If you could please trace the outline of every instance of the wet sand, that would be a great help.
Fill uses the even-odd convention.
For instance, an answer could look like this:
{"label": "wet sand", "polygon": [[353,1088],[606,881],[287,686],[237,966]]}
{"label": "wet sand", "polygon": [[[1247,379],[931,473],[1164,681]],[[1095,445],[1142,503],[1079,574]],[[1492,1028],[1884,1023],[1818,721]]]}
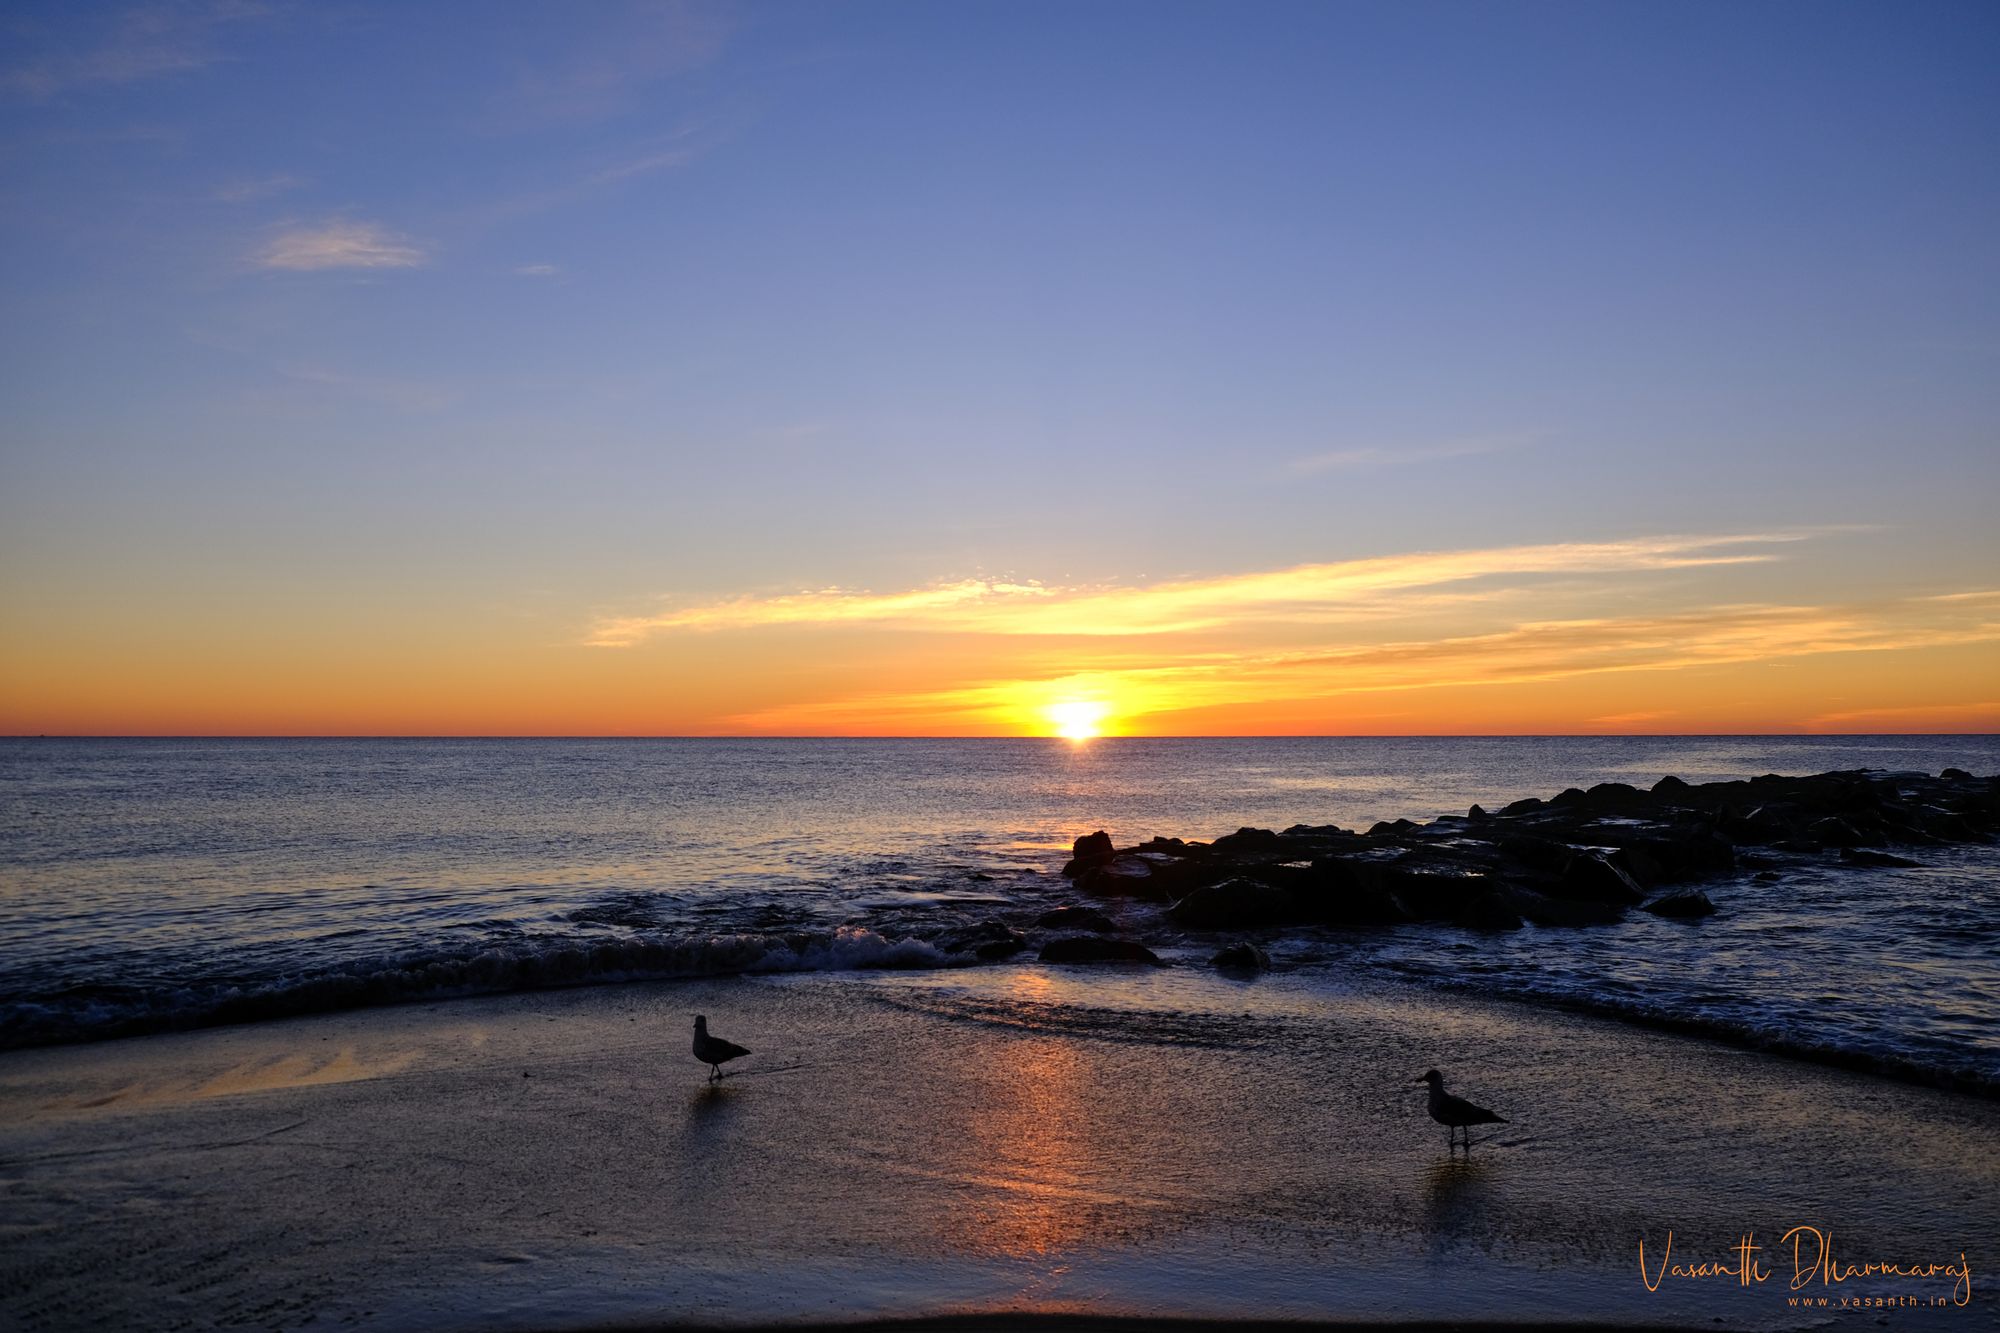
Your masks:
{"label": "wet sand", "polygon": [[[638,985],[471,1000],[0,1056],[0,1313],[24,1328],[346,1324],[385,1328],[603,1328],[948,1318],[939,1328],[1020,1327],[1029,1315],[1398,1323],[1992,1328],[2000,1105],[1577,1016],[1298,973],[1237,982],[1198,969],[1066,969],[1024,965],[929,973],[817,975]],[[1842,1299],[1953,1299],[1954,1278],[1873,1277],[1791,1291],[1793,1260],[1780,1235],[1800,1224],[1833,1233],[1841,1261],[1971,1262],[1969,1307],[1841,1306]],[[1412,1079],[1436,1065],[1455,1090],[1510,1117],[1454,1156]],[[1769,1279],[1640,1277],[1638,1241],[1654,1267],[1671,1228],[1674,1263],[1731,1263],[1746,1232]],[[686,1050],[694,1013],[757,1053],[714,1088]]]}

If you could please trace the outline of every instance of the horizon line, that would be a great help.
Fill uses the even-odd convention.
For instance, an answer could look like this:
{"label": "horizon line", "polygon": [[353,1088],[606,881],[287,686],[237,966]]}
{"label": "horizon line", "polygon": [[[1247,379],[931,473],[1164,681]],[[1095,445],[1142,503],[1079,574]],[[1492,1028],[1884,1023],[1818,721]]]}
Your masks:
{"label": "horizon line", "polygon": [[1306,740],[1637,739],[1740,739],[1890,737],[1956,738],[2000,738],[2000,730],[1824,731],[1789,730],[1785,731],[1683,731],[1633,732],[1601,731],[1402,733],[1200,733],[1101,735],[1079,739],[1056,735],[932,734],[596,733],[444,733],[358,732],[94,733],[11,733],[0,736],[5,741],[67,740],[552,740],[604,740],[815,741],[838,740],[881,741],[1058,741],[1075,746],[1116,741],[1191,740]]}

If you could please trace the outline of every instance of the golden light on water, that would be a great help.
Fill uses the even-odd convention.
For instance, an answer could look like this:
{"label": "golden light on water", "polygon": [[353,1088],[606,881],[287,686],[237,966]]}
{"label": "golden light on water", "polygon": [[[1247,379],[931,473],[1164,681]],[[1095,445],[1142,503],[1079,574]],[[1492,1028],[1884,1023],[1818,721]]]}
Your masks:
{"label": "golden light on water", "polygon": [[1048,706],[1046,713],[1055,730],[1056,735],[1072,741],[1085,741],[1101,735],[1104,720],[1109,711],[1108,706],[1100,702],[1088,700],[1066,700]]}

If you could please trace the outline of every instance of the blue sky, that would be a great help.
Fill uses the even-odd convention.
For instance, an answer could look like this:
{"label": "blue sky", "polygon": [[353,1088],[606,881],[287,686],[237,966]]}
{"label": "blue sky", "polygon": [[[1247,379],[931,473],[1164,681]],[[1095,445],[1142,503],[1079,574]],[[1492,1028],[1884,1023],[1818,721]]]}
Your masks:
{"label": "blue sky", "polygon": [[587,642],[604,618],[818,587],[890,593],[976,577],[1124,588],[1406,553],[1686,534],[1813,533],[1804,555],[1731,569],[1705,605],[1955,593],[1993,583],[2000,409],[2000,11],[1990,5],[1696,4],[309,4],[15,5],[0,22],[0,268],[4,604],[22,693],[42,692],[66,641],[98,654],[339,622],[351,636],[491,640],[510,618],[523,651]]}

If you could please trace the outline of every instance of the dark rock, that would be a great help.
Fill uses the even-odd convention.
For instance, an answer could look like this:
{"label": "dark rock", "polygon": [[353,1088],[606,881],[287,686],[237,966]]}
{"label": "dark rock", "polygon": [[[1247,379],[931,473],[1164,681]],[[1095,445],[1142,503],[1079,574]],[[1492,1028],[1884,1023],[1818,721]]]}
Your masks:
{"label": "dark rock", "polygon": [[1732,837],[1740,841],[1767,843],[1785,839],[1793,835],[1795,824],[1788,811],[1772,804],[1760,804],[1742,813],[1725,806],[1717,812],[1718,823]]}
{"label": "dark rock", "polygon": [[1781,882],[1782,876],[1774,871],[1765,870],[1759,872],[1752,877],[1756,882],[1765,883],[1776,883]]}
{"label": "dark rock", "polygon": [[1513,802],[1503,807],[1499,813],[1503,816],[1517,816],[1532,813],[1543,809],[1544,803],[1539,798],[1528,797]]}
{"label": "dark rock", "polygon": [[970,953],[983,960],[991,961],[1010,956],[1024,949],[1028,942],[1023,934],[996,920],[989,920],[975,925],[948,932],[936,938],[935,945],[947,953]]}
{"label": "dark rock", "polygon": [[1663,777],[1652,786],[1651,792],[1654,796],[1669,800],[1681,797],[1693,791],[1692,786],[1676,776],[1669,775]]}
{"label": "dark rock", "polygon": [[1974,780],[1974,775],[1956,767],[1946,767],[1940,774],[1940,778],[1947,781],[1969,781]]}
{"label": "dark rock", "polygon": [[1372,826],[1368,832],[1368,837],[1379,837],[1412,831],[1420,826],[1406,818],[1399,818],[1393,821],[1381,821]]}
{"label": "dark rock", "polygon": [[1644,900],[1644,892],[1629,874],[1614,865],[1602,855],[1594,853],[1580,853],[1572,857],[1561,873],[1555,893],[1559,896],[1575,900],[1599,902],[1615,905],[1635,905]]}
{"label": "dark rock", "polygon": [[1607,859],[1645,889],[1656,887],[1673,877],[1643,842],[1616,847],[1607,854]]}
{"label": "dark rock", "polygon": [[[1655,866],[1659,881],[1668,882],[1705,877],[1725,873],[1736,866],[1736,851],[1729,842],[1704,826],[1694,825],[1670,830],[1662,836],[1640,836],[1625,843],[1622,849],[1631,854],[1631,862],[1624,867],[1632,871],[1634,864]],[[1635,878],[1645,878],[1635,873]]]}
{"label": "dark rock", "polygon": [[1949,842],[1975,842],[1984,841],[1984,836],[1960,814],[1950,811],[1928,808],[1918,812],[1918,823],[1923,832],[1930,837]]}
{"label": "dark rock", "polygon": [[1268,969],[1271,965],[1271,959],[1265,950],[1247,941],[1228,946],[1217,952],[1210,961],[1213,966],[1223,969],[1247,971]]}
{"label": "dark rock", "polygon": [[1585,794],[1588,804],[1600,808],[1627,809],[1647,803],[1647,794],[1636,787],[1622,782],[1607,782],[1594,785]]}
{"label": "dark rock", "polygon": [[1586,805],[1589,799],[1587,793],[1578,788],[1572,787],[1566,789],[1550,800],[1549,806],[1566,809]]}
{"label": "dark rock", "polygon": [[1421,919],[1440,920],[1457,920],[1492,890],[1492,880],[1484,869],[1476,866],[1412,856],[1395,865],[1388,874],[1388,888],[1393,898],[1411,914]]}
{"label": "dark rock", "polygon": [[1075,877],[1078,890],[1100,897],[1133,897],[1155,901],[1166,901],[1188,887],[1195,862],[1153,853],[1121,853],[1108,861],[1088,868]]}
{"label": "dark rock", "polygon": [[1074,841],[1072,858],[1063,869],[1063,875],[1074,877],[1086,868],[1108,861],[1115,855],[1115,849],[1108,833],[1102,829],[1080,837]]}
{"label": "dark rock", "polygon": [[1150,853],[1177,857],[1195,855],[1207,850],[1204,844],[1191,844],[1178,837],[1154,837],[1132,850],[1142,853]]}
{"label": "dark rock", "polygon": [[1415,919],[1412,913],[1388,890],[1388,875],[1378,854],[1370,854],[1330,857],[1313,861],[1309,888],[1300,895],[1303,918],[1323,924],[1346,927],[1370,927],[1403,923]]}
{"label": "dark rock", "polygon": [[1850,821],[1835,817],[1827,817],[1813,821],[1805,830],[1807,837],[1826,845],[1842,847],[1857,847],[1865,840]]}
{"label": "dark rock", "polygon": [[1273,830],[1246,827],[1217,839],[1211,845],[1211,851],[1214,855],[1232,857],[1257,854],[1268,854],[1280,852],[1284,849],[1284,839]]}
{"label": "dark rock", "polygon": [[1169,908],[1169,915],[1179,924],[1201,929],[1240,928],[1281,923],[1298,917],[1298,907],[1290,893],[1268,883],[1244,876],[1238,876],[1214,884],[1196,888]]}
{"label": "dark rock", "polygon": [[1034,922],[1037,928],[1068,929],[1078,929],[1101,933],[1115,932],[1116,925],[1106,914],[1094,908],[1079,906],[1063,906],[1045,913]]}
{"label": "dark rock", "polygon": [[1061,938],[1051,941],[1040,950],[1039,961],[1056,963],[1107,962],[1135,962],[1164,966],[1163,962],[1151,950],[1132,942],[1087,935]]}
{"label": "dark rock", "polygon": [[1715,914],[1717,909],[1709,898],[1701,890],[1685,890],[1644,904],[1642,910],[1659,916],[1680,919],[1696,919]]}
{"label": "dark rock", "polygon": [[1527,835],[1507,835],[1498,840],[1497,847],[1504,855],[1525,866],[1550,874],[1560,874],[1575,853],[1568,845],[1551,839]]}
{"label": "dark rock", "polygon": [[1840,859],[1843,863],[1859,867],[1888,868],[1921,868],[1921,862],[1896,855],[1872,850],[1849,848],[1841,848]]}
{"label": "dark rock", "polygon": [[1469,808],[1467,818],[1475,822],[1484,820],[1490,817],[1481,805],[1475,804]]}
{"label": "dark rock", "polygon": [[1501,894],[1489,890],[1463,905],[1453,918],[1456,924],[1477,930],[1488,931],[1507,931],[1519,929],[1523,926],[1522,918]]}

